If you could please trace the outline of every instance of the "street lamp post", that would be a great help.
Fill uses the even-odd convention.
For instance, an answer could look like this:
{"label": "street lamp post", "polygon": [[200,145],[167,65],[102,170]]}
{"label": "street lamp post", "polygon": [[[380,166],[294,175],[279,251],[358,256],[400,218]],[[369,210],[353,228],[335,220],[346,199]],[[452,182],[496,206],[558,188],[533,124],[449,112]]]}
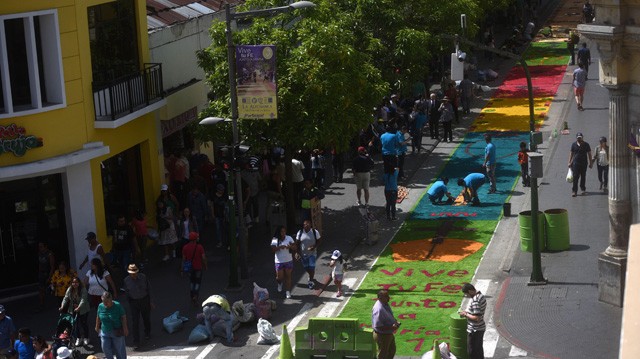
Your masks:
{"label": "street lamp post", "polygon": [[[232,158],[236,159],[236,147],[239,143],[237,98],[236,83],[235,48],[232,37],[231,21],[235,20],[244,19],[261,16],[271,16],[293,10],[311,7],[316,5],[309,1],[299,1],[286,6],[232,13],[230,4],[225,4],[226,26],[226,39],[227,45],[228,71],[231,106],[231,118],[233,135]],[[244,222],[243,207],[243,194],[241,190],[241,182],[240,169],[234,167],[232,170],[235,181],[235,193],[237,197],[238,215],[237,227],[240,240],[239,251],[240,267],[241,277],[244,279],[248,277],[248,272],[246,258],[246,245],[247,229]],[[231,268],[231,271],[236,275],[230,274],[230,287],[241,287],[237,280],[237,268]],[[230,234],[230,242],[234,241],[235,237],[235,230],[234,234]],[[231,187],[229,194],[233,193]],[[222,119],[218,119],[215,123],[219,122]],[[235,253],[235,247],[231,252]]]}
{"label": "street lamp post", "polygon": [[[476,43],[465,38],[461,38],[457,35],[453,36],[446,34],[441,35],[446,39],[454,40],[458,43],[463,43],[471,46],[475,48],[496,53],[502,56],[518,60],[522,66],[527,80],[529,104],[530,151],[536,151],[536,143],[533,138],[535,130],[535,123],[532,82],[528,66],[525,59],[521,56],[512,53]],[[547,283],[546,279],[543,276],[541,266],[541,256],[538,244],[540,236],[538,225],[538,197],[537,178],[531,177],[531,202],[532,224],[532,239],[534,244],[532,246],[532,270],[529,285],[543,285]]]}

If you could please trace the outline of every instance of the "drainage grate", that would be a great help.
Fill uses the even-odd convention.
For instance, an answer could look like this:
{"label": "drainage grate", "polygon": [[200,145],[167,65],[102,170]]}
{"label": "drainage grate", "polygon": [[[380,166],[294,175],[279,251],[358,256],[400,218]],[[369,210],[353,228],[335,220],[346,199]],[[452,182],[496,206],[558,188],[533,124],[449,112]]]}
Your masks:
{"label": "drainage grate", "polygon": [[566,298],[567,296],[568,289],[563,287],[560,287],[556,288],[551,288],[550,297],[550,298],[555,299],[562,298]]}

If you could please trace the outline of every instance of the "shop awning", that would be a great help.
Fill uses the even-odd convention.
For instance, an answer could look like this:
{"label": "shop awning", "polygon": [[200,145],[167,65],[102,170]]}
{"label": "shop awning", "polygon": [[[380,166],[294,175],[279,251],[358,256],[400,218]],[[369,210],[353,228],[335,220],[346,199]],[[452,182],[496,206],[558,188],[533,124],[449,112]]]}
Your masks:
{"label": "shop awning", "polygon": [[108,154],[110,151],[108,146],[104,146],[102,142],[93,142],[83,145],[83,149],[66,154],[38,161],[5,167],[0,168],[0,182],[14,180],[48,174],[63,172],[66,167],[82,163],[101,156]]}

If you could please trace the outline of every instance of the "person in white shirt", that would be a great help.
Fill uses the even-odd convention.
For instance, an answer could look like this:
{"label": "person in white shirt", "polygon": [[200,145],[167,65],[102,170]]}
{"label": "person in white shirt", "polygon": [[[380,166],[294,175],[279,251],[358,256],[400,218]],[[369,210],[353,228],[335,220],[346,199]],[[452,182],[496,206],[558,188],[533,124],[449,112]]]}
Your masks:
{"label": "person in white shirt", "polygon": [[291,291],[291,275],[293,267],[293,258],[290,249],[294,252],[296,251],[296,244],[292,237],[288,236],[286,233],[286,228],[283,226],[279,226],[276,230],[272,239],[271,246],[272,250],[275,254],[275,260],[276,278],[278,285],[278,292],[282,292],[282,284],[283,280],[286,281],[286,298],[291,299],[290,289]]}
{"label": "person in white shirt", "polygon": [[346,261],[339,250],[335,250],[332,254],[330,265],[333,269],[332,274],[333,279],[336,285],[338,290],[336,296],[336,297],[340,297],[342,294],[342,282],[344,273],[347,269],[347,265]]}

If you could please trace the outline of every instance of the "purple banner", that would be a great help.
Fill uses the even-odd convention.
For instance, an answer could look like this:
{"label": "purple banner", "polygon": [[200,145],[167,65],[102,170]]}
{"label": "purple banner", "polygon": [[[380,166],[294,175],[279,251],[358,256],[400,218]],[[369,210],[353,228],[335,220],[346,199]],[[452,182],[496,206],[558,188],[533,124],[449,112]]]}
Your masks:
{"label": "purple banner", "polygon": [[275,47],[274,45],[246,45],[244,46],[236,46],[236,68],[238,107],[239,119],[273,119],[277,118],[277,101]]}

